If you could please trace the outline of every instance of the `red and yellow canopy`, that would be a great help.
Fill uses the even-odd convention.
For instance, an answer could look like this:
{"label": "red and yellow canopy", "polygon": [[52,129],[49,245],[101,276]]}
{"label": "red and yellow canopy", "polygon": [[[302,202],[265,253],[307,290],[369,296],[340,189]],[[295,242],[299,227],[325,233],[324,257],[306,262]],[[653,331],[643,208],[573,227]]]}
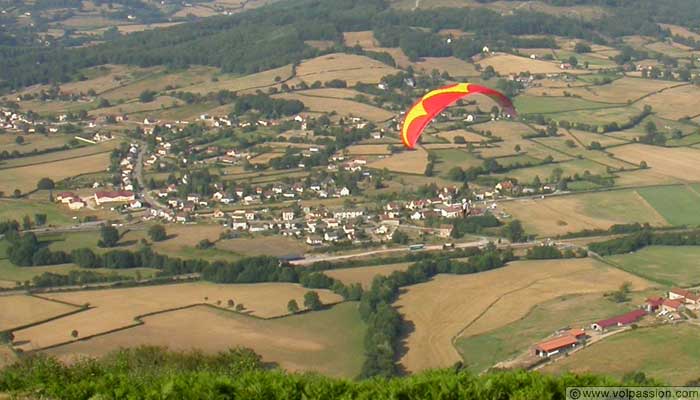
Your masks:
{"label": "red and yellow canopy", "polygon": [[495,90],[483,86],[466,83],[460,83],[447,86],[432,91],[423,96],[420,100],[413,105],[406,114],[401,132],[402,140],[405,146],[412,149],[415,145],[426,126],[431,120],[446,108],[461,98],[474,94],[482,94],[491,98],[501,106],[508,115],[515,116],[515,110],[511,101],[503,94]]}

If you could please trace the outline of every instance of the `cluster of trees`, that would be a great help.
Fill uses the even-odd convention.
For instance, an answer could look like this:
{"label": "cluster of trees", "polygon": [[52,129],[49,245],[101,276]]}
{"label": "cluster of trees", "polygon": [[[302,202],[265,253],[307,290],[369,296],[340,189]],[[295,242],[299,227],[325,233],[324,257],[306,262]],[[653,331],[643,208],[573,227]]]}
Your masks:
{"label": "cluster of trees", "polygon": [[585,374],[571,374],[557,375],[523,371],[503,371],[477,375],[459,366],[450,369],[436,370],[388,380],[371,380],[358,382],[331,378],[315,374],[299,374],[270,369],[274,366],[263,363],[262,358],[251,350],[243,348],[232,349],[213,355],[207,355],[202,352],[172,352],[158,347],[140,347],[119,350],[97,360],[83,359],[67,365],[43,354],[23,357],[16,363],[0,371],[0,390],[6,393],[30,393],[41,398],[99,398],[112,396],[116,393],[125,398],[143,398],[145,393],[153,393],[179,399],[224,398],[242,398],[254,400],[313,397],[326,399],[345,398],[366,398],[381,399],[410,397],[415,399],[454,398],[481,400],[503,398],[541,399],[546,398],[565,398],[566,388],[572,386],[659,386],[663,383],[648,378],[642,373],[629,374],[621,382],[614,378]]}
{"label": "cluster of trees", "polygon": [[647,228],[630,235],[601,242],[593,243],[588,246],[590,250],[600,255],[606,255],[623,254],[635,251],[650,245],[677,246],[695,246],[700,245],[700,231],[676,232],[654,232]]}
{"label": "cluster of trees", "polygon": [[296,100],[274,99],[265,94],[252,94],[238,97],[234,103],[234,112],[240,115],[249,111],[254,110],[263,115],[270,118],[293,115],[300,113],[304,108],[303,102]]}
{"label": "cluster of trees", "polygon": [[553,245],[545,245],[541,246],[538,246],[528,249],[525,257],[528,259],[533,259],[537,260],[548,259],[575,258],[573,257],[581,258],[586,257],[587,253],[584,249],[579,249],[575,251],[571,249],[568,249],[563,252]]}
{"label": "cluster of trees", "polygon": [[10,244],[7,250],[7,256],[9,261],[14,264],[20,266],[34,266],[60,264],[70,262],[70,255],[62,251],[52,251],[38,241],[36,235],[30,232],[26,233],[20,235],[15,229],[6,230],[5,237]]}
{"label": "cluster of trees", "polygon": [[133,280],[134,278],[130,276],[120,275],[114,273],[106,274],[88,270],[75,270],[69,272],[66,274],[61,274],[46,272],[32,278],[31,286],[36,287],[50,287],[76,285],[83,285],[93,283],[123,281]]}
{"label": "cluster of trees", "polygon": [[480,233],[483,228],[491,228],[500,226],[501,222],[494,216],[490,212],[483,215],[457,219],[452,224],[451,236],[454,238],[460,238],[467,234],[471,234]]}

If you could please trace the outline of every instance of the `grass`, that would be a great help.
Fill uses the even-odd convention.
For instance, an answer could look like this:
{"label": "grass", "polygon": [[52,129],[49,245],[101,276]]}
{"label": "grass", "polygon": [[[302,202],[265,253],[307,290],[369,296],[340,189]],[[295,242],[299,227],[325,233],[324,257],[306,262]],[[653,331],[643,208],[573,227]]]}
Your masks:
{"label": "grass", "polygon": [[700,225],[700,193],[687,186],[669,186],[667,187],[643,188],[639,189],[639,193],[653,207],[672,225]]}
{"label": "grass", "polygon": [[[364,358],[363,343],[366,327],[360,318],[356,302],[345,302],[325,310],[269,320],[262,320],[222,310],[200,307],[166,313],[144,318],[145,324],[137,327],[51,349],[47,353],[66,359],[79,355],[101,356],[120,347],[128,347],[140,345],[168,345],[171,349],[188,350],[194,347],[206,352],[224,351],[233,347],[242,346],[250,348],[262,356],[264,361],[277,363],[286,370],[303,371],[314,371],[336,377],[354,378],[359,374]],[[187,323],[187,329],[182,329],[183,323]]]}
{"label": "grass", "polygon": [[524,114],[547,114],[558,113],[577,110],[590,110],[610,107],[608,105],[571,97],[555,97],[537,96],[521,95],[515,98],[514,104],[519,113]]}
{"label": "grass", "polygon": [[649,173],[664,178],[668,181],[683,182],[697,182],[700,175],[700,164],[698,160],[700,156],[700,150],[694,148],[682,147],[669,148],[639,144],[628,144],[630,145],[619,146],[608,149],[608,152],[613,153],[616,157],[636,165],[638,165],[644,160],[650,169]]}
{"label": "grass", "polygon": [[446,178],[449,171],[456,166],[466,170],[472,167],[477,167],[483,164],[483,161],[467,151],[463,149],[441,149],[439,150],[431,150],[430,153],[437,157],[437,161],[435,165],[435,173],[441,177]]}
{"label": "grass", "polygon": [[630,254],[618,255],[606,257],[611,261],[627,271],[670,286],[680,286],[684,287],[700,285],[700,247],[692,246],[649,246]]}
{"label": "grass", "polygon": [[668,325],[632,330],[615,335],[545,367],[542,371],[559,373],[568,372],[582,373],[586,372],[599,373],[621,377],[627,373],[640,371],[651,377],[659,379],[670,384],[681,385],[698,377],[697,361],[700,357],[700,327],[688,324]]}
{"label": "grass", "polygon": [[563,296],[537,305],[526,315],[521,319],[506,326],[480,335],[459,338],[455,344],[469,369],[475,372],[480,372],[493,366],[499,362],[507,360],[527,351],[536,343],[546,338],[557,330],[567,327],[575,328],[588,326],[590,323],[628,311],[632,305],[628,303],[614,303],[599,294]]}
{"label": "grass", "polygon": [[34,222],[35,214],[46,214],[47,218],[47,225],[69,225],[74,223],[71,216],[65,212],[68,210],[66,205],[64,210],[60,205],[46,201],[22,199],[0,199],[0,221],[5,220],[16,220],[21,223],[24,216],[28,215]]}
{"label": "grass", "polygon": [[364,289],[369,289],[374,278],[379,275],[386,276],[390,275],[393,271],[403,271],[413,264],[409,262],[407,263],[400,263],[377,266],[357,267],[325,271],[324,273],[330,277],[337,279],[347,285],[355,283],[360,283]]}
{"label": "grass", "polygon": [[266,255],[277,256],[281,256],[293,254],[302,254],[309,248],[300,241],[279,236],[272,236],[268,237],[258,237],[249,239],[245,238],[222,240],[215,245],[219,249],[249,256]]}

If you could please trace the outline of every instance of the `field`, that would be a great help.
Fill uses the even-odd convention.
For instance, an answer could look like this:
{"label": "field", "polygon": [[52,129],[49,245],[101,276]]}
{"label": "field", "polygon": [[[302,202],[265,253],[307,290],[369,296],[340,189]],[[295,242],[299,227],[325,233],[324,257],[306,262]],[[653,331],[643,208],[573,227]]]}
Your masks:
{"label": "field", "polygon": [[563,176],[572,176],[577,173],[582,176],[586,170],[595,175],[606,175],[606,166],[585,159],[581,160],[576,159],[571,161],[516,169],[503,174],[505,176],[516,178],[521,182],[531,182],[537,175],[542,179],[547,179],[555,168],[559,168],[563,170]]}
{"label": "field", "polygon": [[533,200],[519,200],[503,203],[499,206],[506,212],[516,218],[521,220],[527,232],[545,236],[562,234],[579,231],[585,229],[606,229],[614,224],[638,222],[642,223],[647,222],[654,226],[667,226],[666,220],[635,191],[629,190],[616,191],[565,196]]}
{"label": "field", "polygon": [[462,169],[466,169],[479,166],[483,164],[483,161],[477,158],[472,154],[465,150],[464,149],[449,149],[431,150],[430,153],[436,156],[437,160],[435,164],[435,174],[444,177],[446,177],[449,170],[455,167],[461,167]]}
{"label": "field", "polygon": [[304,95],[304,92],[297,92],[293,93],[286,93],[274,95],[273,97],[291,100],[298,100],[303,102],[307,109],[313,112],[321,112],[325,113],[336,112],[341,115],[362,117],[368,120],[375,122],[385,121],[393,117],[393,113],[380,108],[351,100],[331,98]]}
{"label": "field", "polygon": [[675,82],[626,77],[614,80],[611,84],[596,86],[590,86],[583,88],[572,88],[566,90],[587,100],[609,103],[618,103],[623,104],[629,101],[634,101],[643,96],[657,92],[677,85],[679,84]]}
{"label": "field", "polygon": [[691,38],[696,40],[700,40],[700,34],[691,31],[684,27],[676,25],[666,24],[659,24],[662,28],[670,30],[672,35],[676,35],[687,38]]}
{"label": "field", "polygon": [[397,300],[398,309],[413,329],[406,340],[407,351],[400,361],[411,372],[430,368],[447,367],[462,358],[452,344],[454,338],[479,335],[504,326],[523,318],[535,305],[569,294],[598,293],[616,288],[625,281],[631,282],[635,290],[646,288],[649,284],[641,279],[591,259],[571,259],[573,260],[532,261],[514,262],[504,268],[471,275],[439,275],[429,282],[409,287]]}
{"label": "field", "polygon": [[375,145],[369,144],[361,144],[357,145],[352,145],[346,148],[348,155],[390,155],[390,152],[388,148],[388,145],[384,144]]}
{"label": "field", "polygon": [[688,324],[679,324],[632,330],[617,334],[543,368],[542,372],[559,373],[565,372],[609,374],[619,378],[627,373],[641,371],[646,375],[674,385],[682,385],[697,377],[697,360],[700,355],[700,327]]}
{"label": "field", "polygon": [[519,113],[524,114],[550,114],[578,110],[587,110],[605,108],[610,106],[608,105],[587,100],[571,97],[538,96],[524,95],[520,95],[514,99],[514,104]]}
{"label": "field", "polygon": [[[313,371],[333,376],[353,378],[359,374],[363,359],[363,343],[365,327],[357,311],[357,303],[341,303],[326,310],[265,321],[225,311],[202,306],[145,317],[144,325],[51,349],[45,352],[66,360],[82,355],[101,356],[120,347],[128,347],[140,345],[153,345],[166,346],[175,350],[188,350],[194,348],[207,352],[216,352],[239,346],[251,348],[267,362],[276,362],[284,369],[294,371]],[[188,327],[182,330],[183,322]]]}
{"label": "field", "polygon": [[680,286],[685,287],[696,286],[700,284],[700,247],[688,246],[681,247],[673,246],[648,246],[631,254],[617,255],[606,258],[628,271],[651,280],[666,284],[670,286]]}
{"label": "field", "polygon": [[51,203],[46,200],[10,199],[0,199],[0,221],[14,219],[21,223],[21,219],[28,214],[33,221],[36,213],[46,214],[47,218],[47,224],[56,226],[72,224],[74,222],[69,214],[72,213],[67,207],[63,208],[56,203]]}
{"label": "field", "polygon": [[690,186],[668,186],[664,187],[642,188],[639,191],[640,195],[653,207],[672,225],[700,225],[700,193],[694,188]]}
{"label": "field", "polygon": [[609,149],[609,152],[619,158],[637,165],[644,160],[651,169],[652,173],[671,178],[675,180],[696,182],[700,180],[700,163],[697,162],[700,157],[700,150],[689,148],[666,148],[655,146],[651,146],[640,144],[632,144]]}
{"label": "field", "polygon": [[489,368],[500,362],[513,358],[531,349],[534,344],[546,338],[554,332],[567,326],[572,328],[587,327],[593,322],[627,312],[633,306],[634,302],[622,303],[615,303],[598,294],[585,294],[581,295],[567,295],[536,305],[523,318],[505,326],[477,335],[457,338],[455,345],[462,356],[468,368],[477,373]]}
{"label": "field", "polygon": [[452,143],[454,143],[454,138],[458,136],[464,138],[466,142],[478,143],[486,139],[486,138],[480,135],[473,132],[468,131],[461,129],[454,130],[441,132],[436,135],[439,137],[447,140]]}
{"label": "field", "polygon": [[[488,66],[492,66],[496,72],[502,75],[518,74],[522,72],[529,72],[533,74],[562,73],[562,71],[556,63],[522,57],[509,54],[499,54],[482,59],[478,62],[484,70]],[[582,71],[572,70],[568,70],[569,73],[579,73]]]}
{"label": "field", "polygon": [[0,296],[0,307],[3,311],[0,315],[0,331],[2,331],[40,321],[73,311],[77,308],[69,305],[25,295],[9,295],[7,296]]}
{"label": "field", "polygon": [[109,153],[101,153],[77,158],[20,167],[2,169],[0,173],[0,190],[6,193],[10,193],[16,189],[26,192],[35,189],[38,181],[44,177],[49,177],[55,181],[59,181],[66,178],[86,173],[100,171],[106,169],[109,164]]}
{"label": "field", "polygon": [[292,69],[291,65],[282,67],[254,74],[244,76],[244,77],[233,75],[222,75],[217,77],[218,81],[211,81],[187,87],[187,91],[200,94],[205,94],[211,92],[216,92],[224,89],[232,91],[253,91],[256,89],[261,89],[276,85],[276,78],[279,77],[280,83],[291,78],[292,74]]}
{"label": "field", "polygon": [[369,49],[377,47],[377,43],[375,39],[372,31],[362,31],[358,32],[344,32],[344,41],[346,45],[351,47],[359,44],[362,48]]}
{"label": "field", "polygon": [[342,282],[347,285],[355,283],[360,283],[364,289],[369,289],[375,276],[387,276],[396,271],[405,271],[412,263],[399,263],[397,264],[393,264],[377,266],[357,267],[341,269],[330,270],[323,272],[327,275]]}
{"label": "field", "polygon": [[21,135],[24,139],[24,144],[16,144],[15,140],[17,135],[8,134],[0,135],[0,147],[4,152],[5,150],[11,153],[15,151],[22,153],[31,153],[34,149],[41,150],[52,148],[61,147],[68,143],[71,137],[64,135],[45,135],[37,134]]}
{"label": "field", "polygon": [[298,67],[296,77],[311,85],[315,81],[326,82],[335,79],[341,79],[346,81],[348,85],[353,85],[358,82],[369,83],[378,83],[385,75],[395,74],[398,70],[380,62],[363,56],[339,53],[333,53],[302,62]]}
{"label": "field", "polygon": [[697,116],[700,112],[697,106],[696,100],[700,95],[700,89],[693,85],[688,85],[671,89],[653,95],[641,100],[641,103],[652,106],[654,111],[664,118],[675,120],[688,116],[693,117]]}
{"label": "field", "polygon": [[422,175],[424,174],[428,161],[428,152],[419,147],[414,150],[410,150],[404,151],[371,163],[368,165],[371,167],[379,170],[387,168],[390,171],[402,173]]}
{"label": "field", "polygon": [[439,58],[431,57],[426,57],[420,61],[413,63],[414,70],[421,70],[426,73],[430,73],[434,70],[437,70],[441,72],[447,72],[452,77],[457,77],[462,78],[479,76],[479,72],[475,70],[475,65],[455,57],[443,57]]}
{"label": "field", "polygon": [[[181,106],[186,103],[173,97],[167,96],[158,96],[153,101],[146,103],[142,103],[137,100],[127,102],[110,107],[96,109],[89,112],[89,115],[94,116],[116,115],[123,114],[129,115],[138,114],[146,114],[154,112],[158,112],[170,108],[175,108]],[[135,116],[134,119],[138,119]]]}
{"label": "field", "polygon": [[216,248],[248,256],[266,255],[273,256],[281,256],[293,254],[298,255],[305,253],[308,247],[300,241],[279,236],[248,239],[243,238],[223,240],[217,243]]}
{"label": "field", "polygon": [[[80,337],[90,336],[133,325],[138,315],[200,303],[215,304],[219,302],[221,307],[227,307],[228,299],[233,299],[236,304],[243,304],[247,314],[262,317],[273,317],[287,314],[287,302],[293,298],[303,307],[303,296],[308,290],[298,285],[283,283],[269,283],[232,285],[201,283],[184,283],[171,285],[85,291],[46,294],[45,297],[80,305],[88,303],[94,308],[33,327],[13,332],[17,341],[26,341],[18,347],[26,350],[38,349],[72,340],[70,331],[77,329]],[[322,302],[329,303],[340,301],[341,297],[326,290],[318,290]]]}

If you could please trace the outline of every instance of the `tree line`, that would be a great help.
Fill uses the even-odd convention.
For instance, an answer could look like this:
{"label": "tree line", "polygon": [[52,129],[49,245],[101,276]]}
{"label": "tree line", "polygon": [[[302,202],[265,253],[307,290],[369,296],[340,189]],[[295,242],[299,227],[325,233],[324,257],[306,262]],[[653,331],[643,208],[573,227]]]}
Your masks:
{"label": "tree line", "polygon": [[632,252],[651,245],[676,246],[695,246],[700,245],[700,230],[687,231],[681,232],[655,232],[648,228],[638,232],[622,237],[600,242],[593,243],[588,246],[590,250],[600,255],[607,255],[624,254]]}

